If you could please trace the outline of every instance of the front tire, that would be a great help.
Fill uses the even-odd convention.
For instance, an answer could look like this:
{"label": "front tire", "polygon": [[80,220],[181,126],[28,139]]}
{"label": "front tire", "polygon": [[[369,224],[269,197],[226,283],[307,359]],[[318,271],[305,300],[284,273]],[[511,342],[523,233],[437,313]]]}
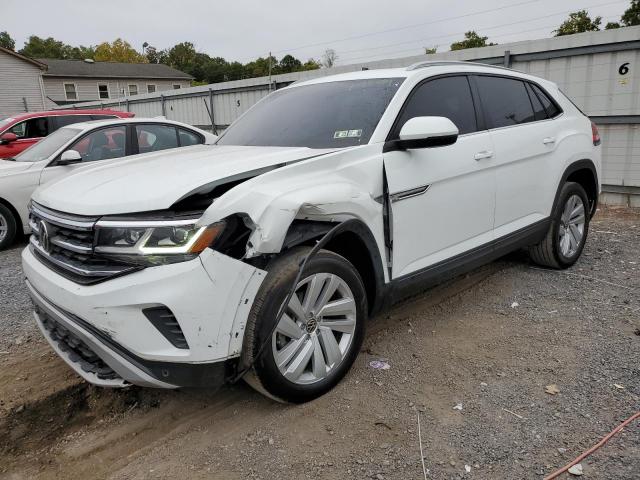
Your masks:
{"label": "front tire", "polygon": [[12,244],[16,236],[17,230],[17,222],[11,210],[4,205],[0,203],[0,250],[3,250]]}
{"label": "front tire", "polygon": [[551,222],[547,234],[543,240],[529,249],[530,256],[534,262],[542,266],[559,269],[564,269],[573,265],[579,258],[586,242],[590,221],[588,197],[584,189],[580,184],[573,182],[568,182],[562,187],[555,210],[552,214]]}
{"label": "front tire", "polygon": [[[244,379],[258,391],[278,401],[300,403],[315,399],[330,390],[343,378],[355,360],[362,344],[367,310],[366,295],[362,280],[353,265],[344,258],[330,251],[321,250],[313,257],[309,259],[300,280],[280,322],[272,335],[275,319],[295,280],[300,262],[311,249],[303,247],[290,250],[266,267],[269,272],[257,295],[248,318],[243,349],[243,364],[254,366]],[[264,343],[262,353],[258,356],[259,350]]]}

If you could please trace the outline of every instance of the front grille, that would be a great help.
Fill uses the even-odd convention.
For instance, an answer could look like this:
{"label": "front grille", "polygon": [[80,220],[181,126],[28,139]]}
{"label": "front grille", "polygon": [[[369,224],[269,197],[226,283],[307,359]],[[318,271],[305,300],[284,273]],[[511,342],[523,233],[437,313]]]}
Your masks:
{"label": "front grille", "polygon": [[95,254],[94,249],[95,231],[94,227],[99,217],[90,217],[66,214],[45,208],[33,202],[30,211],[30,226],[33,233],[30,240],[31,247],[37,257],[56,272],[77,283],[84,284],[93,284],[127,273],[137,270],[141,267],[115,261],[108,257]]}
{"label": "front grille", "polygon": [[95,374],[99,379],[106,380],[113,380],[121,377],[105,363],[90,349],[88,345],[61,324],[57,322],[43,310],[36,307],[36,311],[44,327],[48,332],[50,336],[57,344],[62,351],[68,354],[69,359],[80,366],[83,371]]}

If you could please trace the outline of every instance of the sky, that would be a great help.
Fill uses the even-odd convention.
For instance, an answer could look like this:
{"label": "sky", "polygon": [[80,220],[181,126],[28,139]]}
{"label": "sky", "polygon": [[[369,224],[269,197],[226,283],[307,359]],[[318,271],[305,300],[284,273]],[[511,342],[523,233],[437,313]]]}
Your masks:
{"label": "sky", "polygon": [[303,60],[310,58],[320,59],[326,48],[337,51],[338,64],[357,63],[380,59],[424,54],[423,47],[437,47],[439,51],[447,51],[452,42],[463,38],[465,31],[474,30],[497,44],[549,37],[571,11],[587,9],[592,16],[603,16],[603,26],[609,21],[617,21],[631,1],[589,0],[487,0],[480,2],[457,0],[347,0],[306,1],[302,0],[238,0],[225,2],[197,0],[81,0],[1,0],[0,31],[7,30],[16,41],[16,49],[21,48],[29,36],[52,37],[72,45],[94,45],[121,37],[141,51],[144,41],[160,49],[185,41],[191,41],[199,51],[244,63],[272,52],[278,59],[289,53]]}

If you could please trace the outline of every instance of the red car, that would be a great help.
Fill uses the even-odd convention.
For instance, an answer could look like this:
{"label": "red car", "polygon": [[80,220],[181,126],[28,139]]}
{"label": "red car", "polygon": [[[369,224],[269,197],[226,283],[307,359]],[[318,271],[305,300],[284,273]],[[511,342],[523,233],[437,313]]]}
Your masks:
{"label": "red car", "polygon": [[86,121],[119,118],[127,118],[134,117],[134,113],[112,110],[57,110],[17,114],[6,117],[0,117],[0,159],[13,157],[56,130],[67,125]]}

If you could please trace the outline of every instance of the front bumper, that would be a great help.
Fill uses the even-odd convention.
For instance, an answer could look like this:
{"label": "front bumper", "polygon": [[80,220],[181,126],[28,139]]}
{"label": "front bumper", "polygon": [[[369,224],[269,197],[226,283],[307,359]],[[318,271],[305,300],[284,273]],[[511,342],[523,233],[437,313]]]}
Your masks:
{"label": "front bumper", "polygon": [[[87,380],[98,385],[119,387],[131,384],[166,388],[217,384],[224,376],[225,362],[240,355],[247,315],[266,272],[211,250],[205,251],[199,258],[188,262],[150,268],[95,285],[85,286],[71,282],[48,268],[28,248],[23,251],[23,266],[29,291],[36,307],[35,320],[52,347],[73,369]],[[176,348],[141,311],[159,306],[171,309],[188,343],[188,348]]]}

